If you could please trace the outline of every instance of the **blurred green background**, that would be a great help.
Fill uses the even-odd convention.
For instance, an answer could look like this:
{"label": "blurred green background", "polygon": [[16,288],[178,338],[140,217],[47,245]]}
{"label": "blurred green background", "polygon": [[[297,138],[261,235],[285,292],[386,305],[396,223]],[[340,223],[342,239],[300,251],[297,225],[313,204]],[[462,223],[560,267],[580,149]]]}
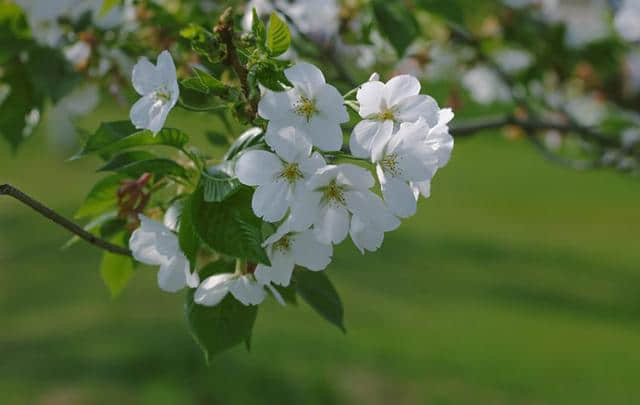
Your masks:
{"label": "blurred green background", "polygon": [[[261,306],[250,354],[242,346],[220,356],[207,368],[198,347],[192,342],[182,316],[183,294],[166,294],[156,287],[155,270],[141,267],[121,297],[112,301],[98,274],[99,250],[83,243],[63,252],[59,248],[70,235],[11,199],[0,199],[0,404],[560,404],[640,404],[640,235],[640,190],[637,179],[607,172],[574,172],[545,162],[525,141],[507,141],[497,133],[483,133],[457,142],[451,163],[434,178],[432,198],[421,201],[418,214],[386,237],[381,251],[363,256],[348,242],[336,250],[334,261],[327,271],[343,297],[346,313],[347,336],[323,321],[304,304],[283,308],[271,300]],[[72,214],[96,178],[97,160],[67,162],[52,151],[40,133],[12,157],[4,144],[0,149],[0,182],[10,182],[68,216]],[[205,116],[173,112],[169,122],[198,135],[215,123]],[[94,130],[99,120],[126,119],[128,110],[106,105],[80,124]]]}

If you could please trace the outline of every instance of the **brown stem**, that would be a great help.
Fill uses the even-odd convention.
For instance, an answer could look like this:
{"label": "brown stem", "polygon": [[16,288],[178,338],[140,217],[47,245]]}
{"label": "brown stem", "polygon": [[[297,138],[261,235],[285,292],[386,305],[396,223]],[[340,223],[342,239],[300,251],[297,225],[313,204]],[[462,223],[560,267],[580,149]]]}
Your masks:
{"label": "brown stem", "polygon": [[16,188],[8,184],[0,185],[0,195],[6,195],[12,197],[36,211],[47,218],[88,242],[100,248],[115,254],[130,256],[132,255],[130,250],[124,247],[113,244],[98,237],[85,230],[76,224],[47,207]]}
{"label": "brown stem", "polygon": [[257,111],[257,100],[252,99],[250,95],[250,89],[248,81],[248,71],[244,65],[239,60],[234,40],[234,33],[232,8],[228,7],[221,15],[218,23],[213,30],[219,34],[226,47],[226,56],[223,61],[226,65],[230,66],[238,78],[245,98],[249,103],[250,110],[247,113],[251,115],[251,119],[255,118]]}

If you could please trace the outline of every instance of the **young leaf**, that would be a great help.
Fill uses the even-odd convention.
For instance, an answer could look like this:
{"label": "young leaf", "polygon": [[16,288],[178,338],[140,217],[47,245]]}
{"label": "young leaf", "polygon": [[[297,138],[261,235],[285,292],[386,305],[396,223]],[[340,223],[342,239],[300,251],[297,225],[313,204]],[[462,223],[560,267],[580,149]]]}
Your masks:
{"label": "young leaf", "polygon": [[258,144],[263,140],[262,129],[258,127],[253,127],[244,132],[241,136],[236,139],[227,152],[222,159],[226,161],[232,160],[235,157],[242,151]]}
{"label": "young leaf", "polygon": [[269,24],[266,40],[266,44],[271,56],[278,56],[284,53],[289,47],[291,41],[289,29],[286,23],[274,12],[270,15]]}
{"label": "young leaf", "polygon": [[411,13],[401,2],[397,2],[385,0],[373,0],[372,4],[374,13],[381,33],[387,38],[395,49],[399,57],[402,57],[407,48],[413,41],[416,37],[418,33],[418,26],[414,17]]}
{"label": "young leaf", "polygon": [[225,92],[228,88],[222,82],[207,72],[197,68],[193,68],[196,77],[191,77],[184,80],[180,83],[186,88],[205,94],[210,94],[219,95]]}
{"label": "young leaf", "polygon": [[99,16],[104,16],[110,12],[113,8],[121,4],[123,0],[103,0],[103,2],[99,12]]}
{"label": "young leaf", "polygon": [[157,177],[161,177],[171,175],[184,178],[188,178],[186,170],[180,165],[171,159],[161,158],[154,158],[145,160],[135,161],[109,170],[126,174],[130,177],[136,178],[145,173],[152,173]]}
{"label": "young leaf", "polygon": [[203,351],[207,364],[209,364],[212,357],[221,352],[249,340],[257,316],[258,306],[245,306],[229,294],[215,307],[207,307],[196,304],[193,300],[194,290],[192,289],[186,294],[185,314],[191,334]]}
{"label": "young leaf", "polygon": [[262,50],[265,44],[266,36],[266,29],[264,23],[257,13],[255,7],[252,10],[252,31],[256,38],[257,44]]}
{"label": "young leaf", "polygon": [[203,172],[201,179],[204,189],[204,200],[207,202],[219,202],[223,201],[237,191],[238,191],[241,186],[240,182],[235,178],[230,177],[229,175],[221,171],[216,171],[212,173]]}
{"label": "young leaf", "polygon": [[[134,263],[131,257],[105,252],[103,255],[100,267],[100,273],[103,280],[110,291],[113,299],[120,294],[131,278],[134,272]],[[124,234],[121,233],[110,240],[120,242],[123,238]]]}
{"label": "young leaf", "polygon": [[251,206],[252,190],[242,187],[232,195],[221,202],[207,202],[204,198],[204,186],[202,181],[193,196],[192,207],[192,219],[196,232],[201,240],[214,250],[227,255],[247,259],[253,262],[271,264],[262,246],[261,220],[253,214]]}
{"label": "young leaf", "polygon": [[128,151],[122,153],[115,156],[97,170],[98,172],[103,171],[114,171],[125,166],[137,161],[152,159],[156,158],[157,156],[149,152],[145,151]]}
{"label": "young leaf", "polygon": [[165,128],[154,135],[150,130],[138,130],[132,125],[130,121],[116,121],[101,124],[96,132],[90,136],[81,151],[70,159],[77,159],[92,153],[115,153],[133,147],[151,145],[165,145],[180,149],[187,143],[189,139],[187,135],[179,130],[171,128]]}
{"label": "young leaf", "polygon": [[304,270],[298,270],[294,272],[294,283],[297,293],[317,312],[328,321],[336,326],[346,334],[343,317],[344,315],[342,303],[334,286],[324,272],[316,272]]}
{"label": "young leaf", "polygon": [[98,215],[117,207],[117,191],[121,184],[121,181],[127,177],[121,174],[116,174],[104,178],[97,182],[90,191],[81,206],[74,215],[75,218],[80,218]]}

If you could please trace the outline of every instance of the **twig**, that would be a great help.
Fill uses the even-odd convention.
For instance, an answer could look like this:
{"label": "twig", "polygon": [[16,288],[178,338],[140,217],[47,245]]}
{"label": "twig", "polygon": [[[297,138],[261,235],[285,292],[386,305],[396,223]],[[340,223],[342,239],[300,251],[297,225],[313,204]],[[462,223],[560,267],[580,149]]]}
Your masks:
{"label": "twig", "polygon": [[62,216],[24,193],[16,188],[8,184],[0,185],[0,195],[6,195],[12,197],[36,211],[47,218],[88,242],[100,248],[115,254],[130,256],[132,255],[130,250],[124,247],[113,244],[88,232],[73,222]]}
{"label": "twig", "polygon": [[233,13],[230,6],[221,15],[218,23],[214,29],[220,36],[226,47],[226,56],[223,62],[232,68],[240,82],[243,93],[247,101],[249,102],[251,118],[255,118],[257,111],[257,100],[251,98],[250,87],[248,81],[248,70],[239,60],[234,40]]}

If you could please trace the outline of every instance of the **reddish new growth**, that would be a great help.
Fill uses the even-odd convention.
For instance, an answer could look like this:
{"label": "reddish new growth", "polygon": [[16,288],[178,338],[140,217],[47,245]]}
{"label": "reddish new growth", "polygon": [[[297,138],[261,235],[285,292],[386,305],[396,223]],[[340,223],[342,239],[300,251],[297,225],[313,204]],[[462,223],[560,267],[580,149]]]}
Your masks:
{"label": "reddish new growth", "polygon": [[117,190],[118,206],[119,207],[118,216],[127,221],[127,228],[131,230],[136,229],[139,225],[138,215],[142,213],[149,200],[151,193],[148,189],[147,185],[153,176],[149,173],[145,173],[136,180],[122,180],[120,188]]}

